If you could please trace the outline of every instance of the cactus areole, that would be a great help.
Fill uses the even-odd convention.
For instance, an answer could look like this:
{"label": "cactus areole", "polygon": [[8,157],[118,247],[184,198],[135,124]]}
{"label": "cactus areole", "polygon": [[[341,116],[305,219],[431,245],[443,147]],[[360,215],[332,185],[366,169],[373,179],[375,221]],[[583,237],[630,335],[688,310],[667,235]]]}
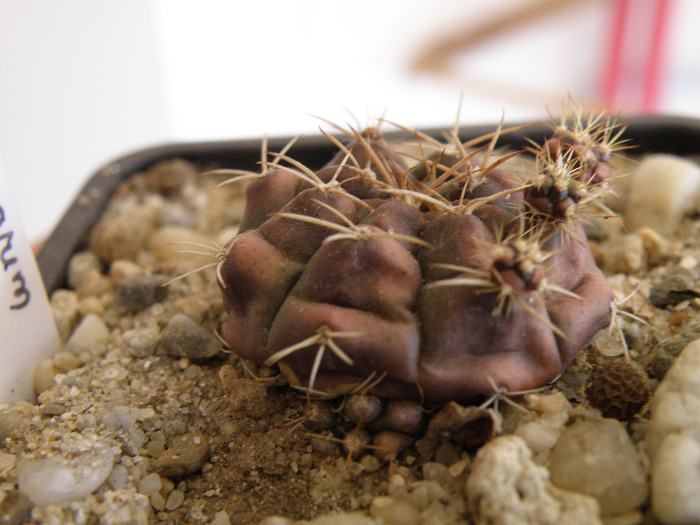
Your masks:
{"label": "cactus areole", "polygon": [[603,116],[552,123],[551,137],[521,152],[496,154],[496,140],[510,130],[501,130],[463,144],[453,129],[445,143],[413,131],[413,140],[392,144],[374,127],[361,132],[350,129],[347,145],[330,136],[339,154],[316,173],[281,151],[270,163],[265,150],[260,174],[238,174],[230,180],[254,179],[247,188],[247,203],[239,232],[220,253],[217,274],[227,313],[223,334],[233,352],[258,364],[277,365],[291,385],[316,395],[337,395],[361,391],[387,397],[420,399],[426,402],[464,401],[493,392],[494,384],[512,391],[536,388],[554,380],[599,330],[609,324],[613,295],[593,257],[580,219],[611,214],[599,199],[608,187],[608,159],[618,145],[619,127]]}

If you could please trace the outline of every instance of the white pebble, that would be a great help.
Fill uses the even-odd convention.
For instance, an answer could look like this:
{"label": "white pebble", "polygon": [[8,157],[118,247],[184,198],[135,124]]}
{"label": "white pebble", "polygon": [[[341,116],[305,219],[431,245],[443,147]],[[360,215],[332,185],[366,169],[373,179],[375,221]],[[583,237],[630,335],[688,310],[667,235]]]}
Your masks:
{"label": "white pebble", "polygon": [[223,510],[215,513],[214,517],[210,525],[230,525],[231,522],[228,513]]}
{"label": "white pebble", "polygon": [[65,342],[73,331],[78,318],[78,300],[77,293],[71,290],[59,289],[51,293],[51,309],[55,323],[57,327],[61,340]]}
{"label": "white pebble", "polygon": [[59,454],[33,457],[22,457],[17,466],[18,482],[20,490],[30,498],[36,505],[59,504],[86,497],[99,487],[107,478],[112,470],[114,453],[107,444],[82,439],[82,452],[69,458]]}
{"label": "white pebble", "polygon": [[549,451],[553,448],[559,437],[561,430],[552,426],[546,425],[539,421],[532,421],[523,424],[516,429],[515,434],[524,439],[530,449],[534,454],[538,454]]}
{"label": "white pebble", "polygon": [[158,511],[163,511],[165,508],[165,500],[160,493],[155,493],[150,496],[150,502],[153,508]]}
{"label": "white pebble", "polygon": [[628,233],[613,238],[603,246],[604,260],[605,269],[611,273],[617,273],[634,274],[639,272],[645,268],[646,264],[646,253],[642,237],[635,233]]}
{"label": "white pebble", "polygon": [[449,495],[446,490],[442,488],[439,484],[433,481],[418,481],[412,484],[411,491],[409,499],[422,511],[428,508],[433,501],[448,501]]}
{"label": "white pebble", "polygon": [[112,410],[114,414],[117,418],[119,422],[121,427],[126,431],[130,430],[132,426],[138,418],[139,412],[140,409],[132,407],[124,406],[115,406]]}
{"label": "white pebble", "polygon": [[178,489],[170,491],[165,504],[165,510],[170,511],[174,510],[180,507],[184,501],[184,492]]}
{"label": "white pebble", "polygon": [[55,383],[55,376],[61,372],[53,365],[53,360],[51,358],[40,361],[34,370],[33,383],[34,389],[36,394],[40,394],[50,389]]}
{"label": "white pebble", "polygon": [[81,367],[84,363],[74,354],[69,352],[61,351],[56,353],[53,359],[53,365],[60,370],[64,372],[75,369]]}
{"label": "white pebble", "polygon": [[688,269],[689,270],[694,268],[698,265],[698,261],[695,257],[688,255],[682,257],[678,264],[678,266],[684,269]]}
{"label": "white pebble", "polygon": [[[294,525],[294,521],[288,518],[280,516],[271,516],[262,520],[259,525]],[[228,514],[226,517],[228,518]]]}
{"label": "white pebble", "polygon": [[139,449],[144,445],[145,441],[145,435],[144,431],[139,428],[129,431],[129,436],[134,446]]}
{"label": "white pebble", "polygon": [[156,493],[160,491],[162,486],[162,480],[158,473],[151,473],[140,480],[138,484],[138,488],[139,492],[149,496]]}
{"label": "white pebble", "polygon": [[[361,512],[339,512],[320,516],[304,524],[305,525],[377,525],[377,521],[367,516]],[[261,525],[290,525],[293,523],[290,519],[288,522],[278,521],[273,521],[269,522],[265,521],[261,522]],[[383,522],[387,525],[400,525],[400,522]],[[284,520],[287,518],[278,518]]]}
{"label": "white pebble", "polygon": [[117,464],[113,466],[113,467],[108,477],[108,482],[112,489],[117,490],[123,490],[126,486],[128,479],[128,470],[123,465]]}
{"label": "white pebble", "polygon": [[685,214],[694,212],[697,208],[698,193],[700,189],[700,168],[696,163],[672,155],[658,154],[649,156],[642,161],[629,180],[628,198],[625,211],[625,222],[630,231],[642,227],[651,227],[663,235],[671,234],[679,224]]}
{"label": "white pebble", "polygon": [[414,502],[407,500],[397,499],[387,496],[377,496],[372,502],[370,508],[370,514],[374,517],[380,519],[382,523],[397,525],[418,525],[420,522],[420,513]]}
{"label": "white pebble", "polygon": [[698,430],[670,434],[664,441],[654,458],[652,465],[652,509],[657,518],[664,524],[700,523],[700,472],[698,468],[700,461],[700,434]]}
{"label": "white pebble", "polygon": [[16,461],[16,457],[14,454],[10,454],[2,452],[0,455],[0,472],[6,472],[10,470],[15,465]]}
{"label": "white pebble", "polygon": [[694,340],[684,348],[655,391],[651,405],[651,416],[646,442],[652,458],[651,469],[652,486],[651,503],[653,514],[664,524],[700,523],[700,472],[697,467],[700,463],[700,340]]}
{"label": "white pebble", "polygon": [[89,314],[83,319],[65,344],[64,350],[80,356],[85,352],[95,355],[102,355],[106,350],[106,343],[109,337],[109,331],[103,320],[98,316],[94,314]]}
{"label": "white pebble", "polygon": [[119,285],[126,280],[143,274],[144,271],[142,267],[130,260],[118,259],[111,263],[109,270],[109,276],[115,285]]}
{"label": "white pebble", "polygon": [[580,420],[565,429],[551,453],[549,460],[549,468],[552,482],[561,488],[590,495],[598,499],[602,515],[611,515],[629,511],[639,507],[646,501],[649,491],[647,476],[640,458],[623,424],[614,419]]}
{"label": "white pebble", "polygon": [[83,252],[79,252],[72,256],[69,262],[68,267],[67,278],[68,286],[73,289],[77,289],[80,285],[84,277],[92,270],[101,271],[101,263],[95,253],[91,251],[85,251]]}
{"label": "white pebble", "polygon": [[578,525],[600,524],[598,504],[595,499],[585,495],[560,489],[552,485],[549,480],[549,474],[545,468],[534,463],[531,452],[521,438],[511,435],[506,435],[495,438],[481,448],[476,454],[466,486],[469,507],[477,524],[502,525],[516,524],[523,525],[553,525],[557,524]]}

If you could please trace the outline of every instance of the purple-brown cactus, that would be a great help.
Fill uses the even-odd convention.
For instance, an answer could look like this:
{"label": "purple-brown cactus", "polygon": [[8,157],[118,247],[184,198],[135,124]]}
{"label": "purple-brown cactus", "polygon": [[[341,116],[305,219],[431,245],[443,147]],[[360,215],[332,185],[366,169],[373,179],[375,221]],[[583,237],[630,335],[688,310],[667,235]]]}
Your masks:
{"label": "purple-brown cactus", "polygon": [[439,402],[468,399],[492,393],[494,384],[515,391],[537,388],[555,379],[594,335],[609,322],[613,294],[594,261],[579,219],[589,214],[606,185],[609,155],[618,137],[612,136],[615,126],[600,117],[572,127],[555,126],[552,137],[529,150],[535,157],[517,164],[531,167],[528,174],[507,169],[514,154],[495,158],[492,152],[500,131],[463,145],[453,132],[445,145],[416,132],[413,147],[386,143],[375,127],[363,133],[349,131],[352,141],[347,147],[334,140],[340,151],[327,167],[314,172],[281,153],[270,163],[263,159],[263,170],[248,187],[246,209],[238,235],[220,253],[217,274],[228,314],[223,333],[228,344],[237,355],[259,364],[278,365],[290,384],[313,393],[340,394],[361,390],[383,396]]}

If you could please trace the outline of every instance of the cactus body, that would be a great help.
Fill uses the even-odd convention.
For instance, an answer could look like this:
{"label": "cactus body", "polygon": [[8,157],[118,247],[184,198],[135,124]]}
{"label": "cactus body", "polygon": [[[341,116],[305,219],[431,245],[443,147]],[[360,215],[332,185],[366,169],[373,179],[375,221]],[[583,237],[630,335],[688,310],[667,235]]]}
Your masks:
{"label": "cactus body", "polygon": [[454,135],[448,144],[440,145],[426,137],[418,137],[420,155],[401,155],[372,127],[367,133],[352,133],[353,140],[324,168],[315,173],[293,162],[286,168],[280,162],[248,187],[248,201],[239,234],[226,245],[218,273],[228,315],[223,332],[233,352],[258,364],[278,364],[291,384],[314,393],[341,394],[364,389],[385,397],[421,399],[430,402],[465,400],[491,393],[495,384],[513,391],[535,388],[556,378],[597,331],[609,323],[613,294],[594,261],[579,219],[595,203],[606,184],[612,125],[595,119],[589,127],[560,128],[540,147],[531,147],[530,173],[513,173],[501,161],[459,142]]}

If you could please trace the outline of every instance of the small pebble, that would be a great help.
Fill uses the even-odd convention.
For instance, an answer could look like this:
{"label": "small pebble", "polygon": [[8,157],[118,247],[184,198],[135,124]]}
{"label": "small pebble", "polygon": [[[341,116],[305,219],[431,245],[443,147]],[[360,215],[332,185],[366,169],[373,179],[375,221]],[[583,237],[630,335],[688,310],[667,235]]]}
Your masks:
{"label": "small pebble", "polygon": [[39,362],[34,370],[33,382],[34,390],[37,395],[50,389],[55,383],[54,379],[56,375],[62,372],[54,366],[53,361],[51,358],[45,359]]}
{"label": "small pebble", "polygon": [[138,210],[132,210],[132,212],[106,217],[99,222],[93,229],[90,236],[90,247],[104,263],[109,264],[118,259],[135,260],[137,254],[145,245],[154,230],[154,217],[150,211]]}
{"label": "small pebble", "polygon": [[67,277],[68,286],[73,289],[78,289],[86,275],[92,271],[101,272],[102,266],[100,261],[94,252],[90,251],[77,252],[72,256],[68,264]]}
{"label": "small pebble", "polygon": [[154,494],[150,495],[149,499],[152,507],[157,511],[161,511],[165,510],[165,500],[159,492]]}
{"label": "small pebble", "polygon": [[662,235],[669,235],[676,229],[685,214],[694,212],[697,207],[698,193],[700,189],[700,167],[695,163],[677,156],[662,154],[648,155],[629,177],[625,213],[625,222],[630,231],[642,227],[652,227]]}
{"label": "small pebble", "polygon": [[474,522],[480,524],[506,525],[510,524],[535,525],[547,524],[588,525],[601,524],[598,505],[594,498],[581,494],[559,489],[550,483],[547,469],[534,463],[531,453],[524,441],[517,436],[506,435],[495,438],[479,449],[472,464],[472,469],[466,483],[467,500]]}
{"label": "small pebble", "polygon": [[78,307],[80,317],[84,317],[90,314],[94,314],[100,316],[104,314],[105,309],[105,305],[100,297],[93,296],[81,297]]}
{"label": "small pebble", "polygon": [[97,421],[96,417],[92,414],[80,414],[76,419],[76,428],[80,431],[93,428],[97,425]]}
{"label": "small pebble", "polygon": [[[226,511],[222,510],[215,513],[211,525],[230,525],[231,523],[230,517]],[[261,524],[265,522],[265,519]]]}
{"label": "small pebble", "polygon": [[126,280],[143,274],[144,270],[141,266],[132,261],[120,259],[113,261],[109,268],[109,276],[117,287]]}
{"label": "small pebble", "polygon": [[80,367],[84,364],[76,355],[70,352],[60,351],[55,354],[52,362],[55,367],[62,372],[65,372],[76,369]]}
{"label": "small pebble", "polygon": [[459,460],[461,454],[459,448],[448,439],[442,439],[435,450],[433,461],[440,463],[448,467]]}
{"label": "small pebble", "polygon": [[166,202],[160,210],[157,219],[158,224],[160,227],[167,226],[177,226],[191,229],[196,227],[196,222],[191,212],[178,203]]}
{"label": "small pebble", "polygon": [[78,318],[78,298],[77,293],[71,290],[58,289],[52,293],[50,303],[52,313],[61,341],[65,342],[68,338],[77,324]]}
{"label": "small pebble", "polygon": [[360,463],[366,472],[372,473],[377,471],[381,468],[381,464],[379,460],[375,456],[371,455],[365,455],[360,461]]}
{"label": "small pebble", "polygon": [[103,320],[98,315],[90,314],[83,319],[68,340],[64,346],[64,350],[80,356],[86,353],[94,355],[102,355],[106,350],[106,346],[109,336],[109,331]]}
{"label": "small pebble", "polygon": [[66,407],[58,403],[54,402],[50,402],[48,403],[42,404],[39,408],[42,415],[49,416],[57,416],[62,414],[66,412]]}
{"label": "small pebble", "polygon": [[170,448],[166,449],[152,464],[153,470],[164,476],[171,477],[177,477],[190,474],[200,469],[209,458],[210,452],[209,442],[205,435],[200,433],[190,433],[178,437],[174,441]]}
{"label": "small pebble", "polygon": [[689,313],[688,309],[684,309],[679,311],[673,312],[666,320],[670,327],[677,328],[687,321],[689,317]]}
{"label": "small pebble", "polygon": [[647,262],[652,267],[657,266],[665,262],[668,258],[670,254],[669,241],[665,238],[659,235],[657,231],[649,227],[641,227],[634,232],[642,238]]}
{"label": "small pebble", "polygon": [[218,354],[220,351],[221,344],[216,337],[183,314],[176,314],[171,319],[163,330],[161,334],[159,345],[159,349],[170,355],[178,357],[187,357],[199,359],[212,357]]}
{"label": "small pebble", "polygon": [[153,355],[156,351],[160,335],[157,327],[153,326],[147,326],[128,330],[122,333],[122,344],[124,349],[133,357],[140,359],[146,358]]}
{"label": "small pebble", "polygon": [[172,196],[178,192],[187,181],[197,176],[197,171],[191,163],[181,159],[173,159],[160,162],[143,174],[143,182],[146,188],[167,196]]}
{"label": "small pebble", "polygon": [[149,442],[146,448],[148,454],[153,457],[157,457],[161,455],[165,450],[166,441],[165,436],[162,431],[157,431],[152,434]]}
{"label": "small pebble", "polygon": [[372,502],[370,509],[370,514],[374,517],[389,525],[417,525],[421,522],[419,510],[412,501],[395,499],[389,496],[377,496]]}
{"label": "small pebble", "polygon": [[147,408],[139,408],[121,405],[112,407],[111,412],[116,418],[121,428],[126,431],[131,430],[136,421],[141,421],[149,417],[151,417],[156,414],[153,409],[149,407]]}
{"label": "small pebble", "polygon": [[138,486],[138,491],[146,495],[150,495],[158,492],[161,490],[162,484],[161,478],[158,474],[154,472],[146,476],[139,481]]}
{"label": "small pebble", "polygon": [[7,453],[0,452],[0,473],[8,471],[15,466],[16,460],[16,455]]}
{"label": "small pebble", "polygon": [[184,494],[180,489],[175,489],[170,492],[165,503],[165,511],[172,511],[180,507],[184,500]]}
{"label": "small pebble", "polygon": [[92,269],[82,279],[80,285],[76,290],[79,298],[83,299],[91,297],[96,298],[114,291],[114,286],[112,280],[97,270]]}
{"label": "small pebble", "polygon": [[422,464],[423,479],[429,481],[434,481],[446,488],[452,484],[454,479],[448,467],[443,464],[435,462],[430,462]]}
{"label": "small pebble", "polygon": [[[294,520],[285,517],[279,516],[271,516],[262,520],[259,525],[295,525]],[[228,514],[227,516],[228,520]]]}
{"label": "small pebble", "polygon": [[528,394],[525,396],[525,400],[529,408],[543,414],[563,414],[564,416],[564,423],[568,417],[568,415],[572,410],[572,406],[566,396],[561,392],[556,392],[549,394]]}
{"label": "small pebble", "polygon": [[[376,521],[361,512],[339,512],[335,513],[330,513],[323,516],[320,516],[308,522],[299,522],[294,525],[377,525]],[[269,524],[271,525],[288,525],[284,522]],[[391,522],[386,522],[386,525],[395,525]]]}
{"label": "small pebble", "polygon": [[682,257],[678,264],[679,268],[690,270],[694,268],[698,265],[698,260],[692,256],[687,255]]}
{"label": "small pebble", "polygon": [[684,301],[693,299],[700,296],[700,279],[695,271],[678,267],[680,268],[671,269],[659,282],[652,285],[650,290],[649,299],[652,304],[658,308],[666,308],[670,306],[674,306]]}
{"label": "small pebble", "polygon": [[440,501],[447,502],[449,498],[449,493],[437,483],[433,481],[418,481],[412,484],[409,499],[422,511],[428,508],[433,501]]}
{"label": "small pebble", "polygon": [[174,483],[168,478],[166,477],[162,477],[161,479],[162,483],[161,488],[159,492],[163,498],[167,498],[168,495],[175,487]]}
{"label": "small pebble", "polygon": [[700,523],[700,475],[697,470],[700,462],[700,434],[697,430],[691,431],[685,431],[671,433],[664,438],[663,444],[653,456],[652,465],[652,492],[651,503],[654,514],[663,524],[693,524]]}
{"label": "small pebble", "polygon": [[683,324],[679,332],[663,340],[657,345],[652,354],[651,373],[655,378],[662,379],[673,364],[680,353],[690,342],[697,338],[700,338],[700,319],[694,318]]}
{"label": "small pebble", "polygon": [[637,274],[646,268],[646,254],[642,237],[636,233],[628,233],[613,239],[604,245],[604,265],[606,270],[611,273]]}
{"label": "small pebble", "polygon": [[387,491],[390,495],[394,496],[400,493],[405,492],[406,484],[406,478],[396,472],[389,477],[388,487],[387,485]]}
{"label": "small pebble", "polygon": [[[59,453],[36,457],[26,456],[20,459],[17,466],[17,474],[19,489],[37,505],[58,504],[68,502],[86,497],[99,487],[107,478],[113,467],[114,452],[107,444],[97,441],[92,441],[75,434],[69,440],[76,442],[71,454],[64,456]],[[68,437],[63,436],[64,443]]]}
{"label": "small pebble", "polygon": [[203,370],[201,366],[197,365],[190,365],[184,370],[183,375],[185,379],[194,379],[198,377],[202,374]]}
{"label": "small pebble", "polygon": [[128,470],[122,464],[117,464],[113,466],[112,470],[109,475],[107,481],[112,489],[117,490],[123,490],[126,486],[128,479]]}
{"label": "small pebble", "polygon": [[548,462],[552,482],[561,488],[595,497],[599,502],[602,515],[612,515],[636,509],[645,502],[649,493],[648,479],[640,458],[622,423],[615,419],[580,420],[565,429],[551,453]]}
{"label": "small pebble", "polygon": [[152,305],[157,302],[164,300],[168,292],[168,288],[163,285],[167,282],[166,278],[160,275],[138,275],[124,280],[122,283],[117,286],[115,293],[115,299],[119,305],[128,311],[134,313],[142,310]]}
{"label": "small pebble", "polygon": [[527,444],[530,449],[535,455],[540,454],[545,454],[553,448],[561,434],[561,429],[550,425],[545,424],[541,421],[537,420],[524,423],[516,428],[514,434],[522,438]]}
{"label": "small pebble", "polygon": [[682,523],[700,523],[700,474],[697,467],[700,462],[700,390],[697,385],[700,372],[700,340],[696,339],[684,348],[657,388],[652,399],[650,423],[646,435],[646,443],[651,456],[651,477],[652,487],[651,504],[654,515],[663,523],[671,524]]}

